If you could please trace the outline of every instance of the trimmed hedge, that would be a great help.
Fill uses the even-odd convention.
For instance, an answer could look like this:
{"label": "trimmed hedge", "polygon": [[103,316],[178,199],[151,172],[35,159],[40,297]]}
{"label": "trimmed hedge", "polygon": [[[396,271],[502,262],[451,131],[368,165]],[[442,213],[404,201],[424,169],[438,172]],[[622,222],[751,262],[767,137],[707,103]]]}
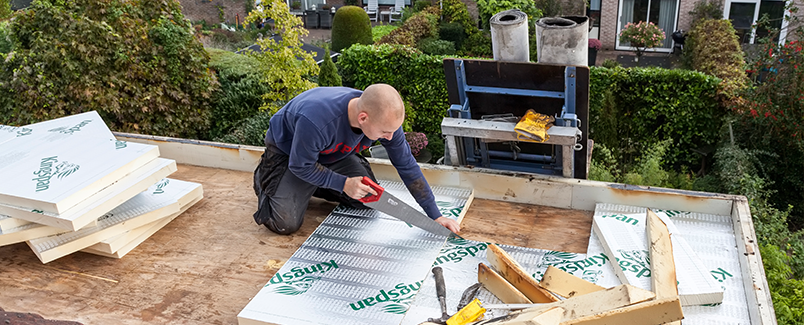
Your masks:
{"label": "trimmed hedge", "polygon": [[413,130],[429,134],[440,134],[441,119],[445,116],[449,106],[445,78],[442,65],[443,56],[433,56],[427,55],[416,49],[405,46],[384,44],[367,46],[361,45],[355,45],[344,51],[337,63],[339,70],[347,82],[359,89],[364,89],[368,86],[375,83],[386,83],[395,87],[406,101],[410,102],[415,112],[414,120],[412,124]]}
{"label": "trimmed hedge", "polygon": [[698,22],[688,36],[685,48],[686,55],[688,55],[693,69],[722,79],[719,92],[720,100],[724,103],[728,103],[738,96],[739,92],[747,87],[748,81],[745,71],[745,59],[735,31],[730,20],[714,19],[705,19]]}
{"label": "trimmed hedge", "polygon": [[373,44],[371,23],[367,13],[362,8],[355,6],[345,6],[338,9],[333,19],[332,31],[331,33],[332,51],[339,52],[355,44]]}
{"label": "trimmed hedge", "polygon": [[430,37],[437,36],[438,32],[438,22],[440,11],[437,7],[431,6],[420,12],[415,13],[410,19],[406,20],[401,27],[393,30],[388,34],[379,39],[378,44],[388,44],[405,45],[415,47],[420,40]]}
{"label": "trimmed hedge", "polygon": [[590,138],[614,151],[614,156],[621,162],[631,162],[644,151],[667,139],[673,140],[667,151],[664,161],[666,165],[674,167],[685,166],[695,171],[700,168],[701,156],[691,150],[709,146],[713,147],[719,141],[719,131],[725,114],[718,104],[717,97],[719,79],[697,72],[685,70],[669,70],[658,68],[616,68],[590,67]]}

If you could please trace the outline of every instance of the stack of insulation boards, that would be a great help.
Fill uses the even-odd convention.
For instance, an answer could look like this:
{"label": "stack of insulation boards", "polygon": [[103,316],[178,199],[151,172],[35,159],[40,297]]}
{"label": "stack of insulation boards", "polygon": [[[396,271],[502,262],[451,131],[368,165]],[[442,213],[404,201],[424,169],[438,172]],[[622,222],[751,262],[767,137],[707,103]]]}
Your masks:
{"label": "stack of insulation boards", "polygon": [[44,264],[79,250],[106,256],[121,257],[183,211],[202,198],[202,185],[164,178],[177,170],[176,161],[159,158],[159,147],[116,140],[99,115],[94,111],[19,127],[0,126],[0,242],[0,246],[26,241]]}

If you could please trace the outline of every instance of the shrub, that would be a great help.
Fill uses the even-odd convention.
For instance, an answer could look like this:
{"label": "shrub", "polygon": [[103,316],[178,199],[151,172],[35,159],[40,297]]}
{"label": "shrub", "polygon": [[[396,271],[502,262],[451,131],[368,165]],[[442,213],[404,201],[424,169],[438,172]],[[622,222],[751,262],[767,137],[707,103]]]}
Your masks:
{"label": "shrub", "polygon": [[775,245],[760,245],[760,250],[769,287],[778,324],[783,325],[788,325],[799,324],[804,317],[804,280],[791,278],[792,274],[791,267],[787,264],[792,260],[785,252]]}
{"label": "shrub", "polygon": [[532,0],[478,0],[477,3],[478,12],[484,29],[488,30],[490,18],[496,14],[503,11],[513,9],[518,9],[528,15],[529,30],[534,31],[535,22],[542,17],[542,11],[536,7]]}
{"label": "shrub", "polygon": [[255,58],[245,55],[241,55],[218,49],[208,49],[210,56],[210,67],[215,73],[220,84],[220,89],[214,93],[211,117],[211,125],[209,133],[204,139],[214,139],[230,132],[232,128],[243,120],[252,116],[257,113],[262,105],[262,96],[270,90],[265,83],[260,81],[258,72],[259,63]]}
{"label": "shrub", "polygon": [[632,23],[628,23],[620,33],[620,42],[630,44],[628,45],[635,48],[637,57],[640,57],[647,48],[652,48],[660,46],[665,38],[664,32],[657,26],[650,22],[645,22],[641,21],[636,24]]}
{"label": "shrub", "polygon": [[718,20],[723,18],[723,7],[722,9],[723,2],[716,0],[700,0],[695,3],[693,10],[689,12],[691,18],[692,24],[692,28],[694,29],[698,22],[702,19],[714,19]]}
{"label": "shrub", "polygon": [[460,23],[454,22],[440,24],[440,25],[438,34],[442,40],[449,41],[453,43],[455,48],[461,48],[465,39],[467,35],[463,27]]}
{"label": "shrub", "polygon": [[685,51],[690,57],[693,69],[722,79],[719,92],[720,100],[724,103],[728,103],[737,97],[739,92],[747,86],[748,82],[744,67],[745,61],[736,33],[729,20],[719,20],[710,19],[700,21],[690,33],[685,44]]}
{"label": "shrub", "polygon": [[[450,23],[455,23],[460,24],[463,28],[464,37],[478,33],[477,22],[470,17],[466,4],[459,0],[446,0],[442,2],[442,11],[443,21]],[[463,38],[459,39],[446,38],[455,36],[445,36],[441,33],[443,39],[455,42],[456,47],[460,48],[462,44]],[[447,33],[456,33],[451,31],[447,31]],[[443,28],[440,32],[444,33]]]}
{"label": "shrub", "polygon": [[708,146],[713,147],[718,141],[720,128],[725,112],[720,108],[716,99],[718,79],[698,72],[652,68],[613,69],[590,67],[590,138],[612,150],[613,155],[618,161],[618,168],[624,173],[630,172],[627,165],[642,153],[664,140],[672,139],[663,160],[665,168],[678,170],[684,165],[689,169],[700,167],[701,157],[691,150]]}
{"label": "shrub", "polygon": [[605,59],[602,64],[603,67],[611,69],[618,67],[622,67],[620,66],[622,65],[615,60],[611,59]]}
{"label": "shrub", "polygon": [[354,44],[363,44],[367,45],[373,43],[370,21],[367,13],[362,8],[355,6],[345,6],[338,9],[333,19],[332,32],[331,31],[332,50],[336,52],[341,52]]}
{"label": "shrub", "polygon": [[264,146],[264,140],[266,132],[269,127],[269,122],[272,115],[267,111],[262,111],[238,123],[236,127],[227,134],[216,138],[213,141],[228,143],[240,144],[258,146]]}
{"label": "shrub", "polygon": [[20,125],[96,109],[113,130],[179,137],[195,137],[207,131],[211,95],[218,86],[208,68],[209,57],[199,42],[192,36],[190,24],[181,13],[179,1],[135,2],[116,0],[99,0],[50,1],[42,0],[33,2],[27,10],[19,11],[11,22],[12,37],[16,46],[13,56],[0,63],[0,97],[14,94],[0,108],[1,123]]}
{"label": "shrub", "polygon": [[532,62],[538,62],[538,45],[537,36],[534,32],[534,34],[529,36],[529,60]]}
{"label": "shrub", "polygon": [[379,25],[372,27],[371,32],[372,30],[372,41],[375,42],[379,41],[379,39],[388,34],[392,31],[398,28],[399,28],[399,26],[393,25]]}
{"label": "shrub", "polygon": [[413,7],[415,12],[420,12],[424,10],[428,7],[432,6],[432,3],[428,0],[418,0],[417,2],[416,0]]}
{"label": "shrub", "polygon": [[11,52],[14,47],[11,38],[11,31],[9,27],[9,21],[0,21],[0,54],[7,53]]}
{"label": "shrub", "polygon": [[421,40],[418,47],[423,53],[431,55],[454,55],[456,51],[454,42],[433,38],[426,38]]}
{"label": "shrub", "polygon": [[344,51],[338,61],[338,66],[344,78],[353,84],[355,88],[363,89],[369,85],[380,82],[392,85],[399,91],[404,100],[411,103],[411,109],[415,112],[415,116],[406,118],[412,127],[411,131],[416,131],[428,134],[440,134],[440,124],[449,106],[442,61],[443,57],[426,55],[416,49],[404,46],[383,44],[370,46],[356,45]]}
{"label": "shrub", "polygon": [[320,86],[342,86],[342,81],[341,77],[338,73],[338,71],[330,56],[330,51],[327,49],[325,52],[325,56],[324,61],[321,66],[318,82]]}
{"label": "shrub", "polygon": [[[462,50],[462,56],[481,57],[485,57],[489,58],[493,57],[492,44],[490,33],[487,31],[483,31],[485,32],[480,32],[470,35],[464,43]],[[531,41],[531,45],[535,45],[535,42]]]}
{"label": "shrub", "polygon": [[316,86],[309,78],[319,74],[319,67],[313,59],[312,55],[301,48],[301,36],[306,35],[308,31],[301,27],[301,20],[290,13],[286,3],[282,0],[269,0],[267,9],[252,11],[245,21],[249,23],[261,19],[270,18],[274,19],[276,32],[281,38],[267,37],[257,42],[262,51],[258,53],[248,53],[256,58],[260,65],[259,70],[261,79],[269,87],[269,91],[263,97],[263,105],[260,109],[267,109],[274,112],[281,108],[280,103],[286,102],[300,93]]}
{"label": "shrub", "polygon": [[0,0],[0,20],[5,19],[11,17],[12,13],[10,0]]}
{"label": "shrub", "polygon": [[376,44],[388,44],[405,45],[415,47],[421,39],[437,35],[439,11],[437,7],[428,7],[426,10],[416,13],[399,28],[392,31],[388,34],[380,39]]}

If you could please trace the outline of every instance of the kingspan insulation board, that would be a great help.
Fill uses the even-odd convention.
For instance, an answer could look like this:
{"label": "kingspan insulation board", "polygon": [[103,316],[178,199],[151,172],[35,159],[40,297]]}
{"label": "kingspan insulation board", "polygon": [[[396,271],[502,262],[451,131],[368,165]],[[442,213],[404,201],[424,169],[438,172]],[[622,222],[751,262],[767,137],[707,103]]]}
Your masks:
{"label": "kingspan insulation board", "polygon": [[[410,226],[397,219],[371,209],[355,209],[339,206],[332,212],[238,315],[238,324],[399,324],[443,245],[447,239]],[[469,190],[433,187],[433,191],[442,214],[456,220],[470,194]],[[415,208],[421,209],[401,183],[381,181],[381,185],[388,191]]]}
{"label": "kingspan insulation board", "polygon": [[[647,290],[652,290],[651,279],[651,268],[646,223],[646,213],[612,213],[610,214],[595,214],[593,222],[594,231],[603,244],[605,252],[610,256],[614,256],[619,267],[614,269],[621,281]],[[670,219],[665,213],[657,214],[668,227],[672,244],[678,287],[678,292],[682,305],[686,306],[721,303],[723,298],[723,290],[709,273],[702,261],[686,241]]]}
{"label": "kingspan insulation board", "polygon": [[[114,246],[98,246],[107,240],[81,250],[83,252],[120,259],[165,226],[187,210],[203,198],[203,193],[198,193],[199,195],[191,201],[185,202],[180,211],[166,218],[161,219],[141,227],[128,231],[124,235],[120,235],[113,237],[118,240],[112,242]],[[109,248],[114,249],[109,252]],[[126,240],[124,243],[122,240]],[[97,249],[99,247],[102,249]]]}
{"label": "kingspan insulation board", "polygon": [[16,228],[23,225],[31,223],[32,222],[23,219],[13,218],[6,215],[0,214],[0,231],[7,231],[11,229]]}
{"label": "kingspan insulation board", "polygon": [[5,230],[0,230],[0,246],[8,245],[23,242],[27,240],[63,233],[69,231],[63,229],[32,223],[22,225],[17,227]]}
{"label": "kingspan insulation board", "polygon": [[[668,217],[672,222],[677,233],[686,240],[689,246],[700,258],[708,273],[723,291],[723,303],[713,305],[683,306],[685,319],[681,322],[686,325],[711,324],[750,324],[750,319],[746,301],[746,293],[740,268],[739,253],[733,230],[732,220],[730,216],[695,213],[673,210],[652,209],[662,218]],[[645,215],[647,208],[613,204],[597,203],[594,216],[620,214],[626,215],[633,214]],[[602,244],[593,232],[587,254],[605,254]],[[631,265],[623,263],[620,268],[627,267]]]}
{"label": "kingspan insulation board", "polygon": [[0,184],[0,203],[39,210],[59,214],[66,211],[95,193],[117,181],[124,176],[158,157],[159,153],[157,146],[123,142],[111,139],[95,139],[86,141],[75,141],[59,146],[46,148],[32,152],[24,158],[4,167],[0,167],[0,173],[6,181]]}
{"label": "kingspan insulation board", "polygon": [[115,137],[105,124],[99,114],[95,110],[90,112],[82,113],[23,126],[19,127],[0,125],[0,146],[8,144],[7,150],[12,146],[17,146],[21,144],[26,144],[30,147],[20,148],[24,151],[31,151],[37,147],[42,146],[50,146],[57,145],[65,141],[71,141],[76,138],[88,137],[91,138],[114,139]]}
{"label": "kingspan insulation board", "polygon": [[161,158],[157,158],[140,167],[108,186],[93,194],[71,208],[59,214],[33,209],[10,205],[0,203],[0,213],[12,215],[17,218],[73,231],[77,231],[121,204],[155,184],[177,170],[175,161]]}
{"label": "kingspan insulation board", "polygon": [[100,218],[97,226],[84,228],[79,231],[30,240],[27,243],[44,264],[51,261],[90,246],[108,238],[118,235],[126,231],[140,227],[178,212],[183,204],[187,204],[202,194],[201,184],[170,179],[165,182],[161,182],[150,187],[144,192],[127,201]]}

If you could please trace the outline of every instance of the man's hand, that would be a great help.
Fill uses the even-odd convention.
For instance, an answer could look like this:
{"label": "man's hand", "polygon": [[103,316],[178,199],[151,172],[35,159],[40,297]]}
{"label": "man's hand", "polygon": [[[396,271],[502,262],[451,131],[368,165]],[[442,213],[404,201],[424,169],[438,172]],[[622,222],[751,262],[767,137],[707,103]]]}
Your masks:
{"label": "man's hand", "polygon": [[346,183],[345,181],[343,192],[353,199],[358,200],[364,197],[368,194],[377,195],[376,191],[369,186],[362,183],[362,175],[357,177],[353,177],[347,178]]}
{"label": "man's hand", "polygon": [[445,227],[451,231],[456,234],[460,232],[460,226],[458,222],[452,219],[447,218],[442,216],[434,220],[438,223]]}

